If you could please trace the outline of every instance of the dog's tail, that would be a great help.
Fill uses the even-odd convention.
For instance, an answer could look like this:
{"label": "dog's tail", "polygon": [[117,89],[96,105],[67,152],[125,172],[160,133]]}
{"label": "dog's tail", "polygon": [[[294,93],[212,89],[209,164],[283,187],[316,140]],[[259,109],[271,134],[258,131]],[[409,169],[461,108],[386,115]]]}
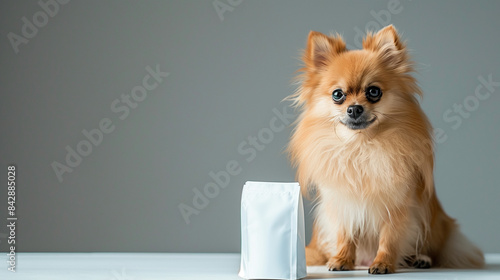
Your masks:
{"label": "dog's tail", "polygon": [[434,192],[430,202],[431,216],[432,223],[430,223],[429,227],[431,235],[431,254],[436,266],[450,268],[482,268],[485,264],[485,260],[482,251],[476,246],[466,237],[462,234],[456,221],[445,213]]}
{"label": "dog's tail", "polygon": [[476,246],[460,232],[458,225],[454,224],[454,226],[451,230],[442,250],[440,254],[438,262],[440,267],[455,268],[482,268],[485,264],[484,256],[481,250]]}

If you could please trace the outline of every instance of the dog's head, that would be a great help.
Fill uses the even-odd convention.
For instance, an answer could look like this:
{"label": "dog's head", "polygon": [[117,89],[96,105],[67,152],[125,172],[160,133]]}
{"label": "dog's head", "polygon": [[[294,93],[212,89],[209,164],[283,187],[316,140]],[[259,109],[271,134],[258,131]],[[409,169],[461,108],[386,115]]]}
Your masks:
{"label": "dog's head", "polygon": [[296,102],[303,107],[305,113],[324,122],[331,123],[337,131],[347,136],[379,127],[410,118],[415,112],[413,108],[416,103],[415,94],[421,93],[414,79],[410,74],[413,70],[412,63],[409,59],[405,45],[400,39],[395,28],[391,24],[374,34],[370,32],[363,42],[363,50],[347,50],[344,41],[339,35],[329,36],[311,30],[303,57],[305,66],[302,70],[301,85],[295,96]]}

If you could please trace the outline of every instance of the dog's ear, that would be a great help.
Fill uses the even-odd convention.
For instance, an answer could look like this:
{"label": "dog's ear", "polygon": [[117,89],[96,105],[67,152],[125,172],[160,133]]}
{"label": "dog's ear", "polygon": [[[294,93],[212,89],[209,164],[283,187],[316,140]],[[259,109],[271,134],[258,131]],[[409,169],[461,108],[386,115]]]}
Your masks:
{"label": "dog's ear", "polygon": [[375,34],[369,33],[363,42],[363,48],[366,49],[375,51],[379,50],[383,48],[391,48],[395,50],[404,50],[405,47],[403,43],[401,42],[397,31],[393,25],[388,25]]}
{"label": "dog's ear", "polygon": [[[396,29],[393,25],[390,25],[385,27],[376,33],[369,33],[363,41],[363,47],[364,49],[373,51],[378,53],[382,60],[384,61],[392,67],[397,68],[401,66],[405,66],[408,59],[408,56],[405,43],[401,40]],[[410,69],[400,69],[405,72]]]}
{"label": "dog's ear", "polygon": [[303,60],[308,70],[319,70],[325,66],[331,58],[340,53],[346,51],[346,47],[345,43],[342,38],[338,35],[331,37],[325,35],[319,32],[314,31],[310,31],[308,38],[307,45],[304,53]]}

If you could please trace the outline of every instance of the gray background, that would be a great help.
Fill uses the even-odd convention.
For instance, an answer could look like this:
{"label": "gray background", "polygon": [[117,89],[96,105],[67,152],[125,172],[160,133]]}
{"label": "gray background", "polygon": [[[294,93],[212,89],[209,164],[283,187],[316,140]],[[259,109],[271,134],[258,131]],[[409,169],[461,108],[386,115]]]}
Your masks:
{"label": "gray background", "polygon": [[[363,30],[371,22],[376,22],[373,14],[386,9],[389,1],[244,1],[223,14],[222,22],[210,1],[73,1],[67,4],[15,54],[7,36],[10,31],[21,35],[22,17],[30,19],[40,8],[36,1],[0,1],[0,119],[1,125],[0,152],[0,182],[6,186],[6,165],[14,163],[18,167],[17,180],[18,251],[133,251],[170,252],[239,252],[239,202],[242,185],[247,180],[293,181],[295,175],[283,151],[289,138],[291,127],[275,134],[273,140],[249,162],[237,149],[239,144],[268,126],[274,115],[273,108],[283,110],[288,104],[280,101],[295,90],[291,80],[299,66],[299,50],[304,47],[309,29],[324,32],[339,31],[350,45],[355,45],[356,28]],[[448,213],[459,220],[464,232],[486,252],[500,252],[499,187],[500,87],[456,128],[443,118],[443,113],[472,96],[481,76],[500,81],[499,1],[401,1],[402,11],[391,15],[391,21],[407,39],[419,71],[417,77],[425,93],[422,105],[435,127],[443,129],[447,136],[446,141],[437,145],[435,177],[439,197]],[[191,204],[194,188],[200,189],[212,180],[207,173],[223,170],[230,159],[239,162],[243,170],[197,215],[192,215],[190,225],[185,223],[178,209],[180,203]],[[64,162],[66,144],[74,148],[84,138],[81,131],[96,128],[100,120],[108,117],[116,127],[71,173],[65,173],[60,183],[50,165],[53,161]],[[109,109],[111,102],[141,83],[147,65],[157,66],[170,74],[124,121]],[[0,220],[6,224],[6,187],[1,187]],[[6,251],[5,226],[0,226],[0,248]],[[309,237],[311,222],[310,216],[307,221]]]}

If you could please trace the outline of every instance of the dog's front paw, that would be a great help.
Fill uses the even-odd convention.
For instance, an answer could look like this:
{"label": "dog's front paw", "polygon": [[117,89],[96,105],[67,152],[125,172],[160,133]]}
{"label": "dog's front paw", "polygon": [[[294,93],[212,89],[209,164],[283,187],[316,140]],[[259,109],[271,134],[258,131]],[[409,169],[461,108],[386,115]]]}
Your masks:
{"label": "dog's front paw", "polygon": [[386,263],[380,262],[376,262],[378,263],[373,263],[370,267],[368,271],[371,274],[387,274],[394,273],[395,271],[394,265]]}
{"label": "dog's front paw", "polygon": [[337,257],[331,257],[327,263],[327,267],[329,271],[342,271],[353,270],[354,268],[354,260]]}

